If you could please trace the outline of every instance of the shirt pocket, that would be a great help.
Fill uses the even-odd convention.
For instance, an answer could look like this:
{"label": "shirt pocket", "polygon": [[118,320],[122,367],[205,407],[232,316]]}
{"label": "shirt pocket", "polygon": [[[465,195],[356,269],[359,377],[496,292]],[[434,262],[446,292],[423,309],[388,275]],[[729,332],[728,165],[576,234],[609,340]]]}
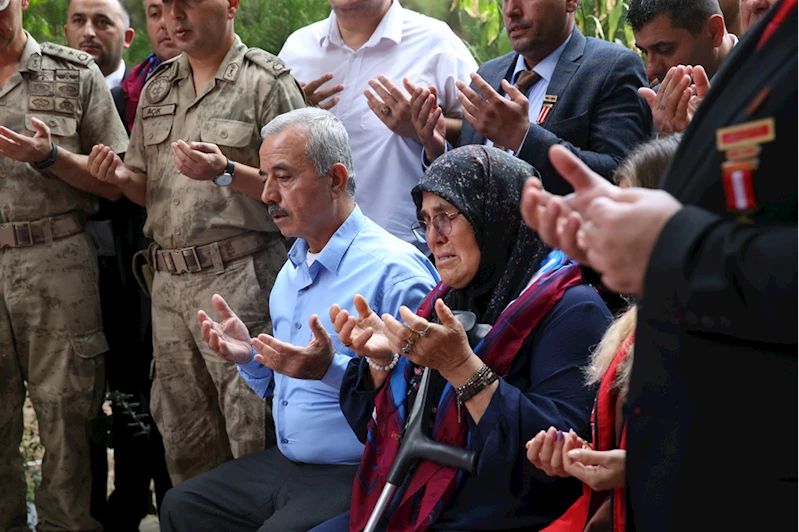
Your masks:
{"label": "shirt pocket", "polygon": [[201,141],[215,144],[221,147],[238,148],[244,148],[248,147],[253,137],[255,126],[251,123],[225,119],[215,118],[206,121],[200,133]]}
{"label": "shirt pocket", "polygon": [[80,152],[80,146],[77,134],[77,120],[75,117],[33,113],[27,113],[25,119],[25,126],[27,130],[34,134],[37,132],[31,122],[31,118],[36,118],[44,123],[49,129],[57,145],[75,153]]}
{"label": "shirt pocket", "polygon": [[[146,157],[146,171],[148,178],[148,182],[159,182],[164,174],[174,167],[172,150],[162,145],[169,140],[173,124],[173,115],[160,117],[146,118],[142,120],[142,140]],[[148,203],[150,199],[150,187],[148,187]]]}
{"label": "shirt pocket", "polygon": [[[168,139],[173,125],[173,116],[161,117],[144,119],[142,124],[143,130],[143,142],[145,146],[151,147],[162,143]],[[148,152],[148,157],[151,155]]]}

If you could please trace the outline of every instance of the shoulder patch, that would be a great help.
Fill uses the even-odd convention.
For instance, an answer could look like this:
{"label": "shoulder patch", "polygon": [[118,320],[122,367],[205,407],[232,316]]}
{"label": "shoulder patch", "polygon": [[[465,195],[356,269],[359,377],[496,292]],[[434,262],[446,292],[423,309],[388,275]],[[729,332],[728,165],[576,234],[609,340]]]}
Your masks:
{"label": "shoulder patch", "polygon": [[277,57],[263,50],[256,48],[250,48],[245,54],[246,59],[260,66],[272,74],[277,77],[290,72],[291,71],[290,67]]}
{"label": "shoulder patch", "polygon": [[70,62],[76,64],[88,67],[94,62],[93,57],[89,54],[85,52],[64,46],[47,42],[40,45],[43,54]]}

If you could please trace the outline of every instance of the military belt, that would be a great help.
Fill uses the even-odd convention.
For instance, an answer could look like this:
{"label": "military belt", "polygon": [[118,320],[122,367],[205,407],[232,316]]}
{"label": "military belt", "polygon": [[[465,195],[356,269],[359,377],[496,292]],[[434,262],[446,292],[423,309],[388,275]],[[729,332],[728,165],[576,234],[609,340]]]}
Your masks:
{"label": "military belt", "polygon": [[247,233],[205,245],[174,249],[160,249],[155,252],[156,263],[156,270],[172,273],[170,274],[197,273],[206,270],[224,271],[224,266],[233,261],[249,256],[265,249],[283,238],[279,233]]}
{"label": "military belt", "polygon": [[0,248],[8,247],[12,248],[27,247],[47,243],[72,236],[82,232],[84,228],[83,218],[76,214],[66,214],[53,217],[30,221],[0,224]]}

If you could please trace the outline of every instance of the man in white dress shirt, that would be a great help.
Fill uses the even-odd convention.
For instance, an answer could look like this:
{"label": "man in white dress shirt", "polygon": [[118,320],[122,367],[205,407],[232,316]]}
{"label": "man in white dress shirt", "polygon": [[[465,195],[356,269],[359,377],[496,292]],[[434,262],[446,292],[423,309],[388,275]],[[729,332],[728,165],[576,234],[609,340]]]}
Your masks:
{"label": "man in white dress shirt", "polygon": [[[328,109],[344,123],[351,141],[357,183],[356,200],[366,216],[399,238],[417,244],[409,228],[416,219],[416,211],[409,192],[423,174],[420,159],[422,148],[410,120],[408,88],[414,86],[435,86],[444,116],[456,119],[447,123],[456,138],[462,114],[455,81],[469,79],[469,74],[477,70],[477,64],[464,44],[445,23],[403,8],[397,0],[329,0],[333,11],[327,19],[298,30],[288,38],[278,56],[292,68],[292,73],[304,86],[309,103]],[[404,77],[410,82],[402,89]]]}

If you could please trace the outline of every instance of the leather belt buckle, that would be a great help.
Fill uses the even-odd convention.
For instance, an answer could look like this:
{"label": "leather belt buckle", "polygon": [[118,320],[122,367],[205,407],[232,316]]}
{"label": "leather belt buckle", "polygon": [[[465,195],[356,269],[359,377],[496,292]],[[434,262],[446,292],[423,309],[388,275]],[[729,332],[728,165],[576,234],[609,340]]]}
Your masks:
{"label": "leather belt buckle", "polygon": [[16,247],[29,247],[34,245],[33,236],[31,230],[31,222],[16,222],[12,224],[13,228],[13,234]]}
{"label": "leather belt buckle", "polygon": [[196,251],[196,247],[189,247],[170,251],[170,255],[175,267],[175,273],[182,273],[186,272],[197,273],[202,271],[202,267]]}

